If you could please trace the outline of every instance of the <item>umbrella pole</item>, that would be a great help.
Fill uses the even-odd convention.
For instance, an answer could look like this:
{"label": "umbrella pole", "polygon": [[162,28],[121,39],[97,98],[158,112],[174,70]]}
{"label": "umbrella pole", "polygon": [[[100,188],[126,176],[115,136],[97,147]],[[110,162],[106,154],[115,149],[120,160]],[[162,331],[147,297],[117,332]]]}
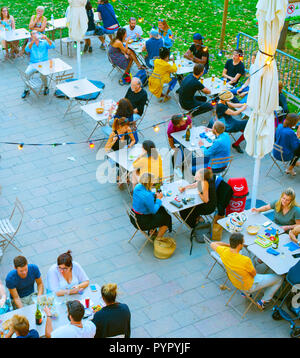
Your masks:
{"label": "umbrella pole", "polygon": [[251,208],[255,208],[256,206],[257,193],[259,176],[261,160],[260,158],[256,158],[255,161],[254,173],[253,178],[252,192],[251,199]]}
{"label": "umbrella pole", "polygon": [[80,41],[77,41],[77,76],[79,80],[81,77],[81,45]]}

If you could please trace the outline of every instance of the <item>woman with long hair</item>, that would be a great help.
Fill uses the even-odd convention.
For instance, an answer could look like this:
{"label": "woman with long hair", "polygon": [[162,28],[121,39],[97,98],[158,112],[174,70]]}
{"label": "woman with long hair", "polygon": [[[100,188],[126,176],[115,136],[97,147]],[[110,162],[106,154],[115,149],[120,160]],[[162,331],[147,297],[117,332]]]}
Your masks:
{"label": "woman with long hair", "polygon": [[158,22],[158,30],[160,38],[162,38],[164,43],[164,47],[169,48],[171,48],[173,44],[173,35],[171,30],[169,26],[166,21],[167,20],[161,19]]}
{"label": "woman with long hair", "polygon": [[274,221],[276,224],[281,226],[284,231],[288,231],[294,229],[296,225],[300,225],[300,208],[296,201],[296,196],[295,192],[292,188],[288,188],[282,192],[279,200],[275,200],[269,204],[263,206],[259,208],[252,208],[252,212],[259,213],[274,209]]}
{"label": "woman with long hair", "polygon": [[[103,47],[105,45],[105,41],[104,34],[103,30],[98,26],[95,24],[93,8],[91,3],[90,0],[87,0],[86,7],[85,5],[88,21],[88,28],[86,34],[86,36],[97,35],[99,36],[99,40],[101,41]],[[84,53],[88,51],[90,53],[92,52],[91,41],[90,39],[85,39]]]}
{"label": "woman with long hair", "polygon": [[[0,19],[0,29],[6,31],[10,31],[15,30],[15,21],[13,16],[9,14],[9,12],[8,7],[3,7],[1,8]],[[10,45],[11,49],[11,56],[14,57],[19,54],[19,51],[18,47],[19,41],[15,41],[7,43],[5,40],[2,40],[2,45],[6,52],[5,59],[9,58],[8,44]]]}

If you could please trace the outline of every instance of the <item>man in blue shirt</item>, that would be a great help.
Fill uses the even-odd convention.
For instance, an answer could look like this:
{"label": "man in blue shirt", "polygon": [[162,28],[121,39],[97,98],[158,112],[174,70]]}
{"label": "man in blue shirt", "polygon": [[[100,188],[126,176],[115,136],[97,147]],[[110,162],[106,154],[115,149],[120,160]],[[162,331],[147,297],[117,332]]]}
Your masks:
{"label": "man in blue shirt", "polygon": [[15,309],[20,308],[26,305],[29,305],[33,303],[32,298],[34,294],[34,283],[37,282],[38,295],[42,295],[44,291],[44,286],[42,281],[41,274],[37,266],[33,264],[28,264],[27,259],[22,256],[18,256],[14,258],[14,265],[15,269],[9,272],[6,278],[6,286],[9,290],[12,300],[12,304]]}
{"label": "man in blue shirt", "polygon": [[[206,167],[211,166],[211,160],[217,158],[222,158],[230,156],[231,141],[229,135],[225,131],[225,124],[220,121],[216,121],[213,126],[212,131],[216,138],[213,143],[209,148],[204,147],[202,140],[199,141],[199,145],[200,145],[204,155],[204,166]],[[216,173],[223,171],[226,166],[224,168],[224,164],[215,164],[212,168],[213,172]]]}
{"label": "man in blue shirt", "polygon": [[[44,35],[39,38],[37,31],[31,31],[31,39],[30,43],[26,45],[25,52],[30,53],[30,63],[25,72],[26,77],[29,81],[34,73],[38,72],[31,64],[49,60],[48,59],[48,50],[56,47],[55,46],[54,43]],[[47,76],[40,74],[42,81],[44,85],[44,95],[49,94]],[[24,91],[21,98],[25,98],[30,93],[28,85],[25,85]]]}
{"label": "man in blue shirt", "polygon": [[150,68],[153,68],[153,58],[155,57],[159,57],[159,50],[164,44],[163,40],[160,37],[159,39],[159,35],[158,30],[157,30],[153,28],[150,32],[150,39],[146,41],[142,51],[147,51],[147,55],[145,58],[146,65]]}

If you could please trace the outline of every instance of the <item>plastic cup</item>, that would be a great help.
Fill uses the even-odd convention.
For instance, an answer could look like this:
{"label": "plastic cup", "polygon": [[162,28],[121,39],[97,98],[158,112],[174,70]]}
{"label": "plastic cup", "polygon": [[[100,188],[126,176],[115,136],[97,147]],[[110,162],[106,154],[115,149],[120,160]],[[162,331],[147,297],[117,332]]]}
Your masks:
{"label": "plastic cup", "polygon": [[202,76],[200,79],[201,84],[205,83],[204,82],[204,78]]}
{"label": "plastic cup", "polygon": [[53,66],[53,61],[51,58],[49,61],[49,67],[52,68]]}
{"label": "plastic cup", "polygon": [[90,298],[85,298],[85,305],[88,310],[90,303]]}

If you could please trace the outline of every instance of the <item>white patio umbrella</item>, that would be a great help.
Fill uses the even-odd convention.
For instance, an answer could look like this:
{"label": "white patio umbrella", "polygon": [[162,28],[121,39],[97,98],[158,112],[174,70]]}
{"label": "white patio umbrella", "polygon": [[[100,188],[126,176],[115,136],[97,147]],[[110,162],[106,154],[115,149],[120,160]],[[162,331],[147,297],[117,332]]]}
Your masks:
{"label": "white patio umbrella", "polygon": [[274,111],[278,106],[278,76],[276,62],[277,61],[273,60],[282,28],[285,20],[287,5],[288,0],[259,0],[257,4],[257,9],[256,16],[258,20],[258,42],[259,50],[255,62],[255,70],[259,70],[251,77],[251,83],[247,103],[253,110],[245,129],[246,151],[249,155],[255,157],[255,163],[251,201],[251,207],[255,207],[256,201],[261,158],[272,150],[274,141]]}
{"label": "white patio umbrella", "polygon": [[69,37],[77,42],[77,76],[79,80],[81,77],[81,66],[80,41],[82,41],[88,28],[88,20],[86,11],[85,7],[88,0],[68,0],[70,7],[67,16],[67,21],[69,29]]}

